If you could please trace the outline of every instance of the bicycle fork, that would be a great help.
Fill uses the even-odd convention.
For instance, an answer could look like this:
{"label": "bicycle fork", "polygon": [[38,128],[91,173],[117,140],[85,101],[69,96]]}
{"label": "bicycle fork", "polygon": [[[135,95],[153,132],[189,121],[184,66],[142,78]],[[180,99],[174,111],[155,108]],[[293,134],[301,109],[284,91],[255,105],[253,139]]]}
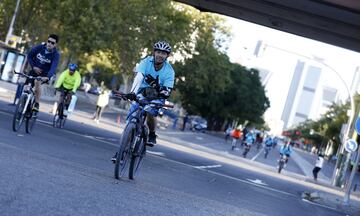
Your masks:
{"label": "bicycle fork", "polygon": [[25,94],[27,95],[26,103],[25,101],[24,109],[22,111],[22,115],[24,115],[26,113],[27,109],[28,106],[32,98],[33,97],[29,94]]}

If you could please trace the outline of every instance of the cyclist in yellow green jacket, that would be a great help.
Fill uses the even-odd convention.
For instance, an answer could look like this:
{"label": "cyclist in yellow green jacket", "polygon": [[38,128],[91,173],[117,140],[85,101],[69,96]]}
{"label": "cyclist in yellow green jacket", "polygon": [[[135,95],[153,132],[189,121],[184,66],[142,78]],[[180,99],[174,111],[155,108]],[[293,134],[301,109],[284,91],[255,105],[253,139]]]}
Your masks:
{"label": "cyclist in yellow green jacket", "polygon": [[[76,93],[77,90],[81,83],[81,76],[78,70],[77,71],[78,67],[77,64],[69,64],[69,68],[62,72],[55,85],[56,89],[61,92],[60,98],[58,103],[60,104],[64,97],[67,98],[66,103],[65,101],[66,107],[69,105],[71,99],[70,95],[71,96]],[[69,97],[65,96],[69,95]]]}

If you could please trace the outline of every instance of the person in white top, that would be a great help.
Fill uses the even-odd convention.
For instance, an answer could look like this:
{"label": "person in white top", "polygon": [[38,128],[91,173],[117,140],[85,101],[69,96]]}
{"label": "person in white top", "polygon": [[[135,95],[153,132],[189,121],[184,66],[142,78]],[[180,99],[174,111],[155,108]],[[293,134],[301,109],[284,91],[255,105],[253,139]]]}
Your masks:
{"label": "person in white top", "polygon": [[317,181],[317,178],[318,174],[322,167],[324,162],[324,155],[322,155],[321,152],[318,156],[317,161],[316,159],[315,168],[314,166],[313,172],[314,180]]}
{"label": "person in white top", "polygon": [[104,108],[108,105],[109,101],[109,91],[105,90],[99,96],[97,102],[96,109],[93,120],[98,124],[99,124],[99,121],[103,112]]}

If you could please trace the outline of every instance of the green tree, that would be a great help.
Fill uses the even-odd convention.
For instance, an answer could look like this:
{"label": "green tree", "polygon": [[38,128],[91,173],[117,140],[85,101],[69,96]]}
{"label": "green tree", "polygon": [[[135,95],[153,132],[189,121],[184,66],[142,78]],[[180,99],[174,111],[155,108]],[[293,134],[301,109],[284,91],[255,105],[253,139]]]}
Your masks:
{"label": "green tree", "polygon": [[200,115],[204,117],[208,120],[209,128],[217,130],[221,128],[225,121],[234,121],[243,122],[246,120],[256,123],[263,123],[262,116],[265,111],[269,106],[269,101],[265,95],[264,89],[260,82],[258,71],[253,69],[249,70],[239,65],[231,63],[226,55],[220,51],[225,49],[220,41],[225,41],[228,36],[227,28],[219,28],[222,19],[206,15],[194,26],[197,26],[196,44],[193,56],[186,60],[175,65],[178,81],[176,86],[180,93],[180,99],[183,106],[189,113]]}

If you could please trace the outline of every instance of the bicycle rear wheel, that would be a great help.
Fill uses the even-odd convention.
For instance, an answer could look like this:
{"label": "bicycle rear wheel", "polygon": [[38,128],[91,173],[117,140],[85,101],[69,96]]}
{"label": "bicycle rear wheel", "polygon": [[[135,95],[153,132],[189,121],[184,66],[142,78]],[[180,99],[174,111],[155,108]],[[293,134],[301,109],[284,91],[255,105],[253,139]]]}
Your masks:
{"label": "bicycle rear wheel", "polygon": [[26,133],[31,134],[34,128],[37,118],[37,113],[35,113],[32,111],[31,115],[28,117],[26,117]]}
{"label": "bicycle rear wheel", "polygon": [[134,141],[135,141],[136,131],[136,126],[135,124],[130,122],[126,126],[123,133],[121,138],[119,152],[118,150],[115,166],[114,173],[114,177],[117,179],[122,178],[124,174],[129,160],[131,155],[131,147]]}
{"label": "bicycle rear wheel", "polygon": [[130,179],[134,180],[137,175],[143,159],[145,157],[146,149],[144,141],[145,140],[139,137],[136,137],[135,140],[135,146],[132,154],[131,157],[129,169],[129,179]]}
{"label": "bicycle rear wheel", "polygon": [[19,130],[23,122],[25,117],[25,113],[23,113],[23,112],[25,108],[25,104],[27,99],[27,95],[22,95],[19,100],[13,116],[12,128],[15,132]]}

